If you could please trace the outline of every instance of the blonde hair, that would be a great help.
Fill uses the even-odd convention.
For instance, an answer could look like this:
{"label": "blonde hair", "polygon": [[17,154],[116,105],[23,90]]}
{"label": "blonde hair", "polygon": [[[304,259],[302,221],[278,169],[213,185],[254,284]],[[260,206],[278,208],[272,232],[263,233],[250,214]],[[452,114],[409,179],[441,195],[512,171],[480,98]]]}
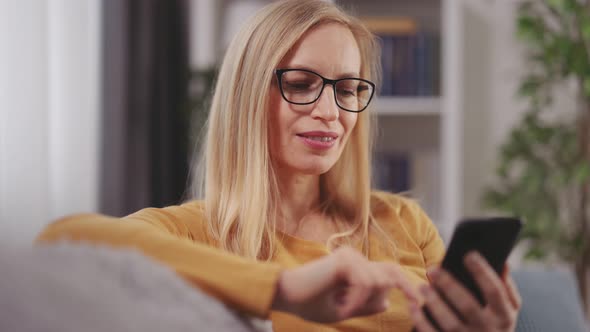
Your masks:
{"label": "blonde hair", "polygon": [[[375,37],[357,19],[346,14],[333,4],[318,0],[288,0],[269,4],[252,17],[233,39],[227,51],[218,76],[207,125],[206,142],[200,163],[201,169],[200,175],[193,179],[193,192],[205,197],[205,211],[211,233],[222,249],[253,259],[270,259],[274,253],[273,240],[276,229],[275,222],[280,215],[280,201],[278,181],[272,165],[269,146],[268,92],[270,88],[274,70],[286,54],[305,32],[320,24],[329,23],[339,23],[349,28],[355,38],[361,54],[361,77],[379,82],[380,47]],[[347,231],[333,235],[328,242],[331,248],[338,243],[350,243],[352,235],[360,231],[363,241],[363,251],[368,255],[368,236],[371,225],[380,228],[372,221],[370,204],[371,190],[371,155],[373,140],[371,134],[371,110],[366,110],[361,113],[340,158],[328,172],[320,176],[320,197],[322,201],[322,211],[350,223]]]}

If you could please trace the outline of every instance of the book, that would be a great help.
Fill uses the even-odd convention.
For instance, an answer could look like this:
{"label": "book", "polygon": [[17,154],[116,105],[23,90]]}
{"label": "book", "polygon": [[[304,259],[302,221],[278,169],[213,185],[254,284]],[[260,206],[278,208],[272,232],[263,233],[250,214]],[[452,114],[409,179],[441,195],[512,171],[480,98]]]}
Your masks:
{"label": "book", "polygon": [[393,57],[394,37],[392,36],[387,35],[381,36],[382,48],[381,60],[382,68],[382,85],[380,94],[386,96],[393,95]]}
{"label": "book", "polygon": [[382,73],[382,83],[381,96],[429,96],[438,95],[440,88],[440,49],[439,51],[440,39],[437,35],[420,32],[413,35],[390,35],[380,36],[382,43],[382,54],[381,59],[383,72]]}
{"label": "book", "polygon": [[440,90],[440,37],[434,34],[421,31],[416,20],[408,17],[363,17],[362,21],[368,28],[380,38],[382,49],[381,59],[382,71],[382,85],[379,93],[383,96],[429,96],[438,95]]}
{"label": "book", "polygon": [[409,154],[404,152],[377,152],[374,157],[373,167],[374,183],[376,189],[396,193],[406,192],[411,189],[411,163]]}
{"label": "book", "polygon": [[427,34],[421,34],[417,36],[416,45],[416,87],[416,96],[428,96],[432,94],[432,91],[428,87],[428,83],[429,79],[428,74],[429,59],[428,54],[428,48],[429,42]]}

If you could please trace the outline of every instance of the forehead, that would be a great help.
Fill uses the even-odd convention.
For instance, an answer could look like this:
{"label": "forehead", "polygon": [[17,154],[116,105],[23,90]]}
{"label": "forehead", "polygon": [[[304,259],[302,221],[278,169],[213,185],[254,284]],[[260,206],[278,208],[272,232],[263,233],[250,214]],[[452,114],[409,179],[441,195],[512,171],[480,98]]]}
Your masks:
{"label": "forehead", "polygon": [[326,23],[317,26],[306,32],[291,49],[280,63],[280,67],[285,68],[305,68],[313,70],[327,77],[335,78],[344,74],[353,74],[358,76],[360,72],[361,62],[360,52],[355,38],[351,31],[346,26],[336,23]]}

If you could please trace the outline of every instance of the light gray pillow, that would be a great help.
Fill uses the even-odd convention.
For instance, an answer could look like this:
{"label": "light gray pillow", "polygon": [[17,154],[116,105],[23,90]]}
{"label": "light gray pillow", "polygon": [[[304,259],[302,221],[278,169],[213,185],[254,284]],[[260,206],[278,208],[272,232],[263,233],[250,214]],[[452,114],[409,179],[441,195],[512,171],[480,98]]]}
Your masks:
{"label": "light gray pillow", "polygon": [[270,322],[250,319],[238,315],[219,302],[196,289],[179,277],[170,269],[132,250],[118,250],[105,247],[63,243],[51,246],[21,247],[0,245],[0,331],[38,332],[105,332],[136,332],[231,331],[245,332],[271,330]]}

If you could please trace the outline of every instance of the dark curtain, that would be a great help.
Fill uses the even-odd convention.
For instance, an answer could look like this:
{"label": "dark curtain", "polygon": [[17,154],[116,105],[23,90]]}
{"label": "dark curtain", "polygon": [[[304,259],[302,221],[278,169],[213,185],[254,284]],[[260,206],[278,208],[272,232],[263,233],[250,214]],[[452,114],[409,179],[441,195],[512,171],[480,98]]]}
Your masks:
{"label": "dark curtain", "polygon": [[105,0],[104,4],[103,23],[103,130],[101,205],[101,212],[117,216],[125,215],[148,206],[159,207],[179,203],[185,190],[188,170],[188,124],[186,112],[189,71],[188,60],[188,0]]}

